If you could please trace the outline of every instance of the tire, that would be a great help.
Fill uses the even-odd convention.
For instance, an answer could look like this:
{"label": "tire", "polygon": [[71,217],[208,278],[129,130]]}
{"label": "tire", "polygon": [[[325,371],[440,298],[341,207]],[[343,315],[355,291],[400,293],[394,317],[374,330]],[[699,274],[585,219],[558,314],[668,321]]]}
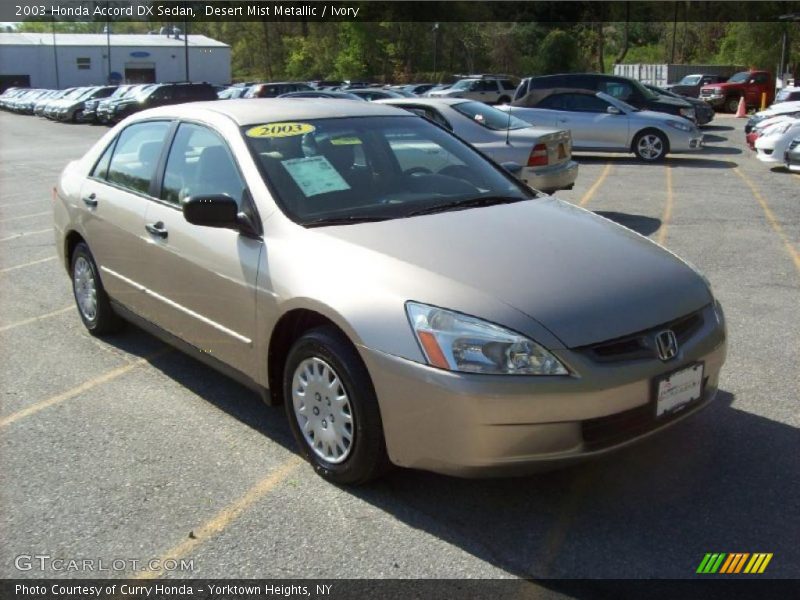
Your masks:
{"label": "tire", "polygon": [[647,162],[657,162],[663,159],[669,151],[669,145],[667,137],[662,132],[653,129],[640,132],[635,136],[632,145],[632,150],[638,159]]}
{"label": "tire", "polygon": [[73,293],[81,320],[90,334],[97,336],[118,332],[122,326],[122,321],[114,312],[99,276],[97,266],[87,245],[81,241],[74,249],[71,259],[70,272],[72,281]]}
{"label": "tire", "polygon": [[284,403],[291,430],[302,454],[320,476],[333,483],[354,485],[366,483],[382,475],[390,465],[386,451],[381,418],[376,395],[367,370],[353,346],[338,330],[331,326],[323,326],[309,331],[297,340],[290,350],[286,362],[283,379]]}
{"label": "tire", "polygon": [[79,109],[74,112],[69,120],[73,123],[78,123],[80,119],[82,119],[83,112],[84,111]]}
{"label": "tire", "polygon": [[736,96],[732,96],[725,99],[725,103],[724,105],[727,112],[735,114],[737,112],[740,99],[740,97]]}

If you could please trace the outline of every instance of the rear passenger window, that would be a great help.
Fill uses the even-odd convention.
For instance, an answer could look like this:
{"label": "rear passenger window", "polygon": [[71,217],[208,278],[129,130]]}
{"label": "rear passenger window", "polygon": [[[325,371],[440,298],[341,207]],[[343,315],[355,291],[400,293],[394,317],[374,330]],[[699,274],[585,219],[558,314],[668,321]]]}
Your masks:
{"label": "rear passenger window", "polygon": [[227,195],[240,203],[244,189],[244,183],[227,146],[219,135],[205,127],[188,123],[181,123],[169,153],[160,198],[166,201],[178,205],[187,197],[194,196]]}
{"label": "rear passenger window", "polygon": [[600,91],[604,92],[609,95],[624,101],[628,99],[632,95],[633,89],[629,84],[620,82],[610,81],[605,82],[601,82],[598,87]]}
{"label": "rear passenger window", "polygon": [[169,121],[153,121],[130,125],[121,132],[108,168],[107,180],[112,183],[142,193],[148,193],[151,181],[170,125]]}
{"label": "rear passenger window", "polygon": [[106,179],[111,156],[113,152],[116,140],[116,137],[108,146],[100,158],[95,165],[91,173],[92,177],[100,179]]}

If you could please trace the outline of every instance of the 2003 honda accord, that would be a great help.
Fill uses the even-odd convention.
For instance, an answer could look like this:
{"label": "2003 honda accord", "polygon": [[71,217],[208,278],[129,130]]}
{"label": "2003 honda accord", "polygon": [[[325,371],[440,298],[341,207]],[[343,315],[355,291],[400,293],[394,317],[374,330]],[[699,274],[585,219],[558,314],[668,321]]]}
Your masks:
{"label": "2003 honda accord", "polygon": [[[143,111],[110,130],[83,158],[66,166],[53,195],[57,246],[72,280],[81,319],[92,334],[112,333],[122,318],[136,323],[255,388],[271,403],[283,402],[298,445],[320,475],[339,483],[360,483],[378,476],[391,464],[465,476],[518,473],[601,454],[639,440],[697,411],[714,397],[726,351],[725,318],[705,279],[685,262],[638,234],[558,199],[535,192],[443,128],[398,108],[326,98],[198,103]],[[419,169],[422,153],[430,168]]]}

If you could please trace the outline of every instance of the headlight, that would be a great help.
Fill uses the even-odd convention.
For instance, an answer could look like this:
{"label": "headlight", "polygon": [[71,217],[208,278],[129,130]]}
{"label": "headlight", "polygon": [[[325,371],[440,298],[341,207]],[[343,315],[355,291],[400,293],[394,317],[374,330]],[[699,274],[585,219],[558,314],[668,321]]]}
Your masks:
{"label": "headlight", "polygon": [[679,111],[681,116],[691,119],[695,118],[695,112],[694,108],[681,108]]}
{"label": "headlight", "polygon": [[689,132],[693,130],[692,126],[688,123],[684,123],[677,121],[673,120],[669,120],[665,123],[671,127],[682,131]]}
{"label": "headlight", "polygon": [[567,375],[568,371],[558,359],[539,344],[515,332],[479,319],[436,307],[413,302],[406,302],[406,310],[413,330],[429,364],[436,367],[453,371],[488,374],[539,375]]}

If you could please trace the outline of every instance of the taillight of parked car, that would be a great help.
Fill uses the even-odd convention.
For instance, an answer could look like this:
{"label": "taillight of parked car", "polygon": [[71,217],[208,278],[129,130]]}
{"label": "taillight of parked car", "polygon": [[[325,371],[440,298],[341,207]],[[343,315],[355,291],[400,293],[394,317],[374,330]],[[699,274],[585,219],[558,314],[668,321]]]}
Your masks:
{"label": "taillight of parked car", "polygon": [[527,166],[531,167],[548,165],[548,156],[547,149],[545,144],[537,144],[532,150],[528,160]]}

